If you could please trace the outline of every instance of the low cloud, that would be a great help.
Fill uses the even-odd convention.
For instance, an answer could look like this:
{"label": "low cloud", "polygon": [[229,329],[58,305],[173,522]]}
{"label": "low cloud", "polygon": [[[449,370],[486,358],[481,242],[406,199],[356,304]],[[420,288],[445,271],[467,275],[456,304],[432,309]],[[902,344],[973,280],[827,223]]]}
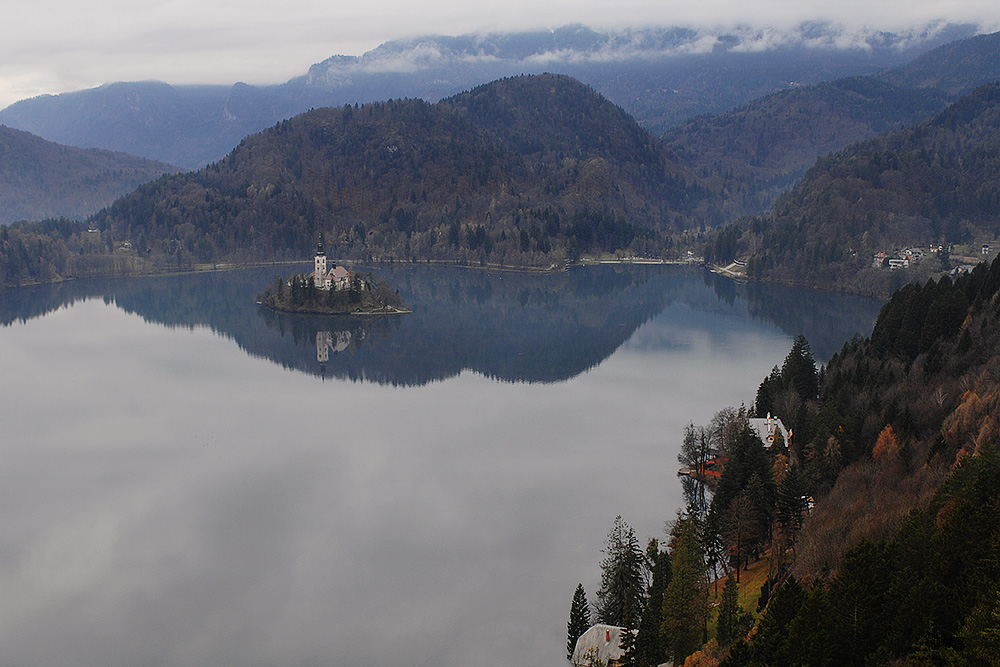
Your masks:
{"label": "low cloud", "polygon": [[[751,26],[735,48],[753,52],[795,42],[825,48],[866,48],[867,37],[881,31],[916,34],[942,22],[978,24],[984,32],[1000,28],[1000,14],[994,0],[924,1],[891,4],[857,0],[841,3],[771,0],[750,4],[742,0],[712,0],[706,3],[654,0],[626,0],[613,6],[601,2],[557,0],[542,4],[518,0],[473,5],[443,0],[416,5],[395,0],[376,0],[360,5],[301,0],[293,11],[261,0],[205,0],[195,6],[192,0],[177,0],[150,8],[121,0],[97,0],[85,5],[59,0],[41,0],[10,7],[0,31],[0,108],[28,96],[93,87],[107,82],[156,79],[175,84],[281,83],[335,53],[358,54],[356,65],[369,71],[404,72],[429,66],[455,55],[428,42],[417,47],[368,59],[359,55],[377,52],[379,44],[420,34],[485,35],[544,29],[576,22],[615,32],[600,48],[582,50],[557,43],[542,52],[522,56],[540,62],[608,61],[706,52],[721,47],[714,40],[737,25]],[[808,20],[844,26],[834,41],[795,34]],[[671,44],[659,43],[657,34],[633,26],[681,25],[694,34]],[[461,54],[469,63],[488,62],[496,45],[486,42],[481,50]]]}

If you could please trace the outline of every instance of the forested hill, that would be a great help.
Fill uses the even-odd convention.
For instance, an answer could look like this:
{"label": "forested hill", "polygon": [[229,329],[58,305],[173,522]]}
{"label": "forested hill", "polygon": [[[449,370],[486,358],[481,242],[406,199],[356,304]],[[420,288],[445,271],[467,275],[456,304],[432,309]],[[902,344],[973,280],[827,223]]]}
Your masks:
{"label": "forested hill", "polygon": [[678,170],[676,165],[667,163],[668,156],[650,134],[638,126],[634,119],[618,106],[609,103],[591,88],[570,84],[571,80],[554,75],[504,79],[484,85],[442,101],[441,105],[454,109],[467,118],[478,128],[523,156],[541,161],[550,161],[561,156],[578,157],[597,157],[623,164],[628,163],[665,174]]}
{"label": "forested hill", "polygon": [[142,255],[169,256],[174,263],[306,257],[321,233],[331,254],[341,257],[385,259],[448,259],[473,263],[547,267],[581,253],[627,249],[639,253],[659,249],[656,229],[665,223],[686,225],[686,216],[705,194],[656,142],[618,108],[568,76],[542,75],[500,81],[434,105],[416,99],[311,111],[244,140],[228,157],[197,172],[166,178],[141,188],[92,218],[102,235],[120,242],[128,239]]}
{"label": "forested hill", "polygon": [[996,80],[1000,74],[1000,31],[991,34],[974,36],[938,47],[916,58],[910,63],[876,75],[881,79],[895,85],[916,88],[933,88],[955,98],[970,92],[978,86]]}
{"label": "forested hill", "polygon": [[770,209],[780,194],[792,187],[820,157],[881,133],[914,125],[940,112],[949,103],[979,86],[995,80],[1000,72],[1000,33],[967,38],[932,50],[907,65],[868,76],[849,77],[810,85],[793,85],[790,89],[767,95],[718,116],[693,118],[665,132],[664,138],[670,148],[714,190],[723,196],[703,213],[710,223],[717,224]]}
{"label": "forested hill", "polygon": [[52,217],[82,219],[98,211],[141,184],[167,173],[179,171],[176,167],[127,154],[95,149],[82,149],[51,143],[29,133],[0,126],[0,224],[23,220],[37,220]]}
{"label": "forested hill", "polygon": [[791,458],[799,460],[780,485],[802,473],[806,491],[818,501],[801,526],[782,518],[780,499],[777,523],[793,553],[789,568],[775,568],[785,580],[768,602],[770,584],[760,607],[767,607],[754,632],[738,631],[722,667],[761,665],[950,665],[970,667],[996,665],[1000,622],[1000,398],[1000,328],[1000,259],[951,281],[948,277],[898,290],[882,310],[870,339],[856,338],[845,345],[805,393],[788,381],[789,362],[761,385],[756,412],[797,404]]}
{"label": "forested hill", "polygon": [[931,89],[919,90],[891,85],[872,77],[853,77],[775,93],[718,116],[693,119],[671,129],[664,137],[668,146],[715,190],[724,194],[715,210],[709,212],[711,222],[718,223],[767,210],[780,194],[792,186],[819,157],[880,133],[916,124],[941,111],[948,104],[945,95]]}
{"label": "forested hill", "polygon": [[[932,244],[947,244],[995,237],[997,230],[996,212],[1000,209],[1000,85],[994,83],[979,88],[927,122],[871,139],[819,160],[801,182],[778,202],[771,216],[745,222],[739,229],[738,252],[750,253],[748,272],[752,277],[886,295],[895,281],[909,280],[913,274],[895,273],[873,265],[873,253],[908,247],[928,248]],[[945,268],[936,254],[921,263],[925,272]]]}

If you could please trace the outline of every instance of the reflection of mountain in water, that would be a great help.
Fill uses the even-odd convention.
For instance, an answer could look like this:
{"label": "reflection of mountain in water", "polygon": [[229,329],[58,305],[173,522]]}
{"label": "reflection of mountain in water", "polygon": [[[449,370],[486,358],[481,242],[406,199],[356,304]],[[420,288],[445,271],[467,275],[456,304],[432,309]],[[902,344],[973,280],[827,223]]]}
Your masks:
{"label": "reflection of mountain in water", "polygon": [[275,276],[275,268],[127,280],[86,281],[0,292],[0,324],[24,321],[84,298],[100,298],[149,321],[172,326],[207,326],[238,343],[249,355],[319,376],[402,385],[422,384],[470,370],[504,381],[547,382],[566,380],[604,361],[644,323],[675,301],[687,302],[695,311],[718,307],[720,301],[740,311],[745,301],[752,316],[775,322],[788,334],[806,333],[818,360],[828,359],[854,331],[869,333],[878,308],[877,302],[774,285],[740,286],[707,273],[671,267],[622,265],[577,268],[557,275],[498,274],[452,267],[381,267],[377,273],[399,289],[405,302],[413,306],[413,314],[370,318],[276,313],[253,304],[254,295]]}
{"label": "reflection of mountain in water", "polygon": [[[298,342],[315,344],[312,358],[281,356],[282,364],[327,376],[400,384],[426,383],[470,370],[504,381],[550,382],[568,379],[603,361],[644,322],[656,314],[694,277],[654,269],[626,270],[616,267],[580,269],[557,275],[495,274],[454,267],[414,267],[382,269],[378,273],[399,289],[405,302],[413,306],[413,314],[371,319],[260,312],[265,325]],[[243,339],[242,345],[254,351]]]}
{"label": "reflection of mountain in water", "polygon": [[790,336],[805,334],[817,362],[824,363],[840,350],[854,333],[869,336],[883,302],[877,299],[768,283],[737,283],[728,278],[713,274],[706,274],[706,280],[714,289],[720,300],[732,304],[738,299],[746,301],[750,315],[759,320],[774,324]]}

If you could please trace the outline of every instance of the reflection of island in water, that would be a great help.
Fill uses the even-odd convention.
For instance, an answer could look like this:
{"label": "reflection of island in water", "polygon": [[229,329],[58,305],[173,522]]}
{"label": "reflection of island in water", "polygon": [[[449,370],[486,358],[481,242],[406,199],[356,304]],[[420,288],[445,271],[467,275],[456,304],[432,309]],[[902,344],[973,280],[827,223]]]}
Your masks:
{"label": "reflection of island in water", "polygon": [[352,341],[351,331],[316,331],[317,362],[324,363],[329,361],[330,352],[336,354],[348,349]]}
{"label": "reflection of island in water", "polygon": [[503,381],[554,382],[574,377],[606,359],[644,323],[673,303],[683,303],[693,312],[722,308],[742,311],[779,326],[787,334],[805,333],[818,360],[827,360],[855,332],[869,333],[879,306],[878,301],[771,285],[742,286],[702,271],[664,266],[613,265],[577,268],[555,275],[496,273],[450,267],[407,266],[378,268],[380,273],[397,288],[414,313],[402,318],[277,313],[254,305],[254,294],[277,273],[271,268],[153,278],[84,281],[0,292],[0,324],[24,321],[84,298],[100,298],[151,322],[184,327],[206,326],[233,340],[250,355],[317,376],[400,385],[417,385],[451,377],[467,369]]}

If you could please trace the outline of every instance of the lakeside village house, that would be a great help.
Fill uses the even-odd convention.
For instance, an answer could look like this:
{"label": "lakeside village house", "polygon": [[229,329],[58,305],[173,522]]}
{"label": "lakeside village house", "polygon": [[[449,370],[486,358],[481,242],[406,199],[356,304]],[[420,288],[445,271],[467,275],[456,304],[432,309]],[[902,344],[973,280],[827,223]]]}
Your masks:
{"label": "lakeside village house", "polygon": [[[776,436],[780,435],[781,439],[786,446],[790,447],[793,433],[787,429],[780,419],[768,413],[765,418],[748,418],[749,427],[754,433],[769,450],[774,445]],[[706,461],[704,467],[700,470],[686,467],[679,470],[679,474],[685,475],[711,483],[716,483],[721,476],[726,460],[724,457],[717,457]]]}

